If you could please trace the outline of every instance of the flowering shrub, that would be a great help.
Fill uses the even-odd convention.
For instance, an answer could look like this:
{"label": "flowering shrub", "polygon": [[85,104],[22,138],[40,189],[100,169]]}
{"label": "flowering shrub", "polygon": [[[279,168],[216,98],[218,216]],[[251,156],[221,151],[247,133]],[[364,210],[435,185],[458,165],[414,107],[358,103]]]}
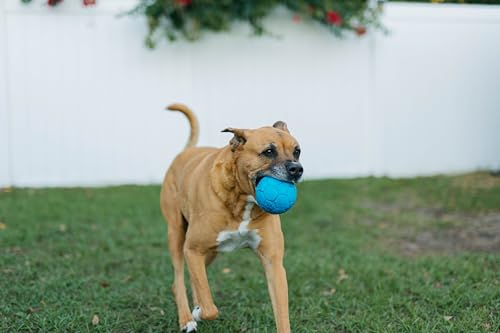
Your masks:
{"label": "flowering shrub", "polygon": [[[47,0],[47,4],[50,6],[54,6],[64,1],[62,0]],[[82,0],[83,5],[88,6],[94,5],[96,4],[96,0]],[[27,3],[31,2],[33,0],[21,0],[22,2]]]}
{"label": "flowering shrub", "polygon": [[369,6],[368,0],[283,0],[160,0],[141,0],[140,4],[130,13],[144,13],[148,20],[149,32],[145,42],[149,47],[153,47],[163,34],[171,41],[181,37],[191,40],[197,40],[204,30],[219,32],[229,30],[233,21],[246,21],[251,25],[255,33],[260,35],[266,32],[261,20],[280,4],[291,11],[291,20],[297,24],[304,20],[312,20],[322,24],[332,31],[335,35],[340,36],[347,32],[351,32],[360,36],[365,34],[369,27],[380,28],[380,24],[378,19],[380,10],[379,6]]}
{"label": "flowering shrub", "polygon": [[[244,21],[249,23],[257,35],[267,32],[261,21],[273,10],[278,6],[287,7],[291,12],[291,20],[297,24],[304,20],[311,20],[321,23],[329,29],[337,36],[341,36],[346,33],[353,33],[359,36],[363,35],[371,28],[381,28],[379,21],[380,5],[369,6],[374,1],[366,0],[140,0],[139,5],[128,13],[146,15],[149,29],[146,39],[146,46],[153,48],[162,35],[172,41],[180,37],[190,40],[197,40],[204,30],[219,32],[229,30],[233,21]],[[54,6],[64,1],[63,0],[47,0],[47,5]],[[95,4],[97,0],[79,0],[86,6]],[[27,3],[33,0],[20,0]]]}

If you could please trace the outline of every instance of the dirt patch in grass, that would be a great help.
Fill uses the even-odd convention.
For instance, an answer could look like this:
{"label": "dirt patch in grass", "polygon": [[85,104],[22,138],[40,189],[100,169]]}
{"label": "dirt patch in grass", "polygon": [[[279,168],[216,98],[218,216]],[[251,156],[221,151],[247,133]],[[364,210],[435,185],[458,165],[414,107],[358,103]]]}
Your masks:
{"label": "dirt patch in grass", "polygon": [[452,183],[454,186],[465,189],[485,189],[500,188],[500,172],[494,172],[496,173],[488,172],[474,172],[476,173],[467,174],[459,177],[455,177]]}
{"label": "dirt patch in grass", "polygon": [[450,222],[451,227],[441,228],[430,225],[428,229],[416,231],[412,229],[401,230],[397,232],[397,236],[389,240],[388,244],[392,247],[397,249],[399,253],[408,256],[415,256],[427,254],[454,254],[460,252],[479,252],[500,253],[500,213],[493,213],[481,216],[471,216],[456,214],[443,214],[440,219],[445,223]]}
{"label": "dirt patch in grass", "polygon": [[500,215],[497,192],[500,187],[500,177],[494,176],[486,172],[479,172],[461,176],[451,177],[447,179],[436,179],[436,185],[426,183],[418,188],[412,187],[410,182],[404,186],[399,185],[398,191],[390,191],[384,192],[375,200],[370,196],[360,206],[367,211],[360,224],[380,228],[380,240],[383,245],[399,254],[408,256],[431,255],[435,254],[449,255],[464,252],[500,253]]}
{"label": "dirt patch in grass", "polygon": [[[399,192],[397,196],[389,199],[379,201],[375,201],[367,200],[361,203],[361,207],[370,210],[377,215],[390,215],[413,211],[421,209],[420,207],[424,206],[424,204],[417,194],[408,190],[407,192]],[[430,209],[432,212],[439,207],[426,207],[425,210]]]}

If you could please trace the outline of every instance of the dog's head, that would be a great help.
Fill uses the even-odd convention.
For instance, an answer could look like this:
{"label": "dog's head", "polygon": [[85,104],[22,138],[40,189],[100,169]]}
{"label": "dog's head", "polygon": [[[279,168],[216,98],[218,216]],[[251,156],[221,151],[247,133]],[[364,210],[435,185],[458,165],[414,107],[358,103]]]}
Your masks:
{"label": "dog's head", "polygon": [[281,121],[277,121],[272,127],[264,127],[256,129],[243,129],[227,128],[221,132],[230,132],[234,134],[233,138],[230,141],[230,148],[233,153],[237,170],[237,180],[241,188],[247,193],[255,194],[255,188],[261,178],[265,176],[270,176],[277,179],[290,182],[297,182],[301,177],[303,173],[303,168],[299,160],[301,151],[298,142],[290,133],[285,123]]}

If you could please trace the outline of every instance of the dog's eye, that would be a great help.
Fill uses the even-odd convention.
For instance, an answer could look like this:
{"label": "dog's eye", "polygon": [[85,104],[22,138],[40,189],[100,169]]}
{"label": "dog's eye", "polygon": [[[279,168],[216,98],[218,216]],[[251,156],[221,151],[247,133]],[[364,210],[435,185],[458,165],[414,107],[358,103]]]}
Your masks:
{"label": "dog's eye", "polygon": [[300,156],[301,152],[300,148],[297,147],[297,149],[296,147],[293,153],[293,155],[297,160]]}
{"label": "dog's eye", "polygon": [[276,154],[276,152],[275,148],[271,147],[267,149],[262,152],[261,154],[265,156],[270,158],[274,158]]}

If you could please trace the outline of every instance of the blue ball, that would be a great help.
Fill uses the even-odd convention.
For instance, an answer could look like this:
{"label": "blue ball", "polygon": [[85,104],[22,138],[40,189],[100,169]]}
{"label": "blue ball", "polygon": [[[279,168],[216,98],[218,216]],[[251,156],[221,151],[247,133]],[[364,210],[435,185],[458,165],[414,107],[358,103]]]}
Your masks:
{"label": "blue ball", "polygon": [[283,181],[270,177],[263,177],[258,184],[256,188],[256,200],[258,205],[265,211],[272,214],[280,214],[285,212],[291,208],[295,204],[297,197],[297,192],[295,184]]}

